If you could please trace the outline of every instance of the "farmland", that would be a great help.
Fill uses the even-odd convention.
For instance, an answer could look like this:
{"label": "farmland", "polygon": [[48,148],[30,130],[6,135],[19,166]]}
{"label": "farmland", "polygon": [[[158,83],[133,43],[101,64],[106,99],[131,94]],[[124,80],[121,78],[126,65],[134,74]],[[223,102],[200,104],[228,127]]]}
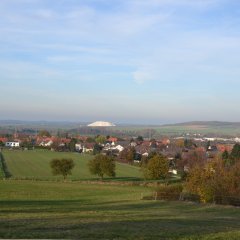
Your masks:
{"label": "farmland", "polygon": [[[75,166],[72,172],[72,175],[67,178],[73,180],[81,180],[96,179],[96,177],[91,175],[88,170],[87,164],[89,159],[93,157],[92,155],[86,155],[75,153],[67,153],[55,152],[40,150],[21,151],[19,150],[4,150],[3,155],[8,168],[8,170],[14,179],[26,179],[49,180],[53,180],[62,179],[62,177],[52,175],[49,163],[53,158],[71,158],[75,161]],[[116,180],[139,180],[142,176],[139,168],[137,167],[119,163],[116,163]]]}
{"label": "farmland", "polygon": [[[74,153],[62,153],[38,150],[31,151],[3,150],[5,162],[12,177],[7,180],[0,180],[0,238],[65,238],[70,239],[74,238],[87,239],[179,239],[240,239],[240,208],[205,205],[183,202],[172,202],[148,200],[142,200],[142,196],[151,196],[155,188],[135,185],[108,182],[69,181],[63,182],[61,177],[52,176],[48,162],[53,158],[71,157],[76,164],[72,176],[68,176],[68,180],[96,180],[88,173],[87,162],[93,156]],[[116,168],[117,174],[115,181],[134,180],[142,179],[139,168],[132,166],[118,163]]]}
{"label": "farmland", "polygon": [[7,181],[0,181],[0,238],[54,238],[107,239],[222,239],[240,239],[240,209],[232,207],[222,207],[210,205],[202,205],[190,203],[140,200],[142,195],[146,195],[151,193],[152,189],[138,186],[120,186],[87,184],[77,182],[27,181],[5,180]]}

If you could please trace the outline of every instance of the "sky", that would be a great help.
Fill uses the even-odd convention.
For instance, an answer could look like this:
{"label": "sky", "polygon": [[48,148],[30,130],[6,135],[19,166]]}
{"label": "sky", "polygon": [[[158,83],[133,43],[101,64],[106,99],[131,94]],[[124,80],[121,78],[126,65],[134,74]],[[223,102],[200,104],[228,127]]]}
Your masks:
{"label": "sky", "polygon": [[71,121],[89,122],[100,120],[118,123],[159,124],[199,120],[240,121],[240,0],[234,0],[43,0],[0,0],[0,91],[1,95],[0,108],[0,119]]}

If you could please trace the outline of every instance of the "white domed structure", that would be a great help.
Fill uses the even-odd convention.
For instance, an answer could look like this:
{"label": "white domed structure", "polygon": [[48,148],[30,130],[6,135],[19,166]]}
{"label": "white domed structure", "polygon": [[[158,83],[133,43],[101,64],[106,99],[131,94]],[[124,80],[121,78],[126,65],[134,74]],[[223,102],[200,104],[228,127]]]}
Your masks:
{"label": "white domed structure", "polygon": [[101,121],[97,121],[95,122],[94,122],[88,125],[90,127],[108,127],[117,126],[115,124],[108,122]]}

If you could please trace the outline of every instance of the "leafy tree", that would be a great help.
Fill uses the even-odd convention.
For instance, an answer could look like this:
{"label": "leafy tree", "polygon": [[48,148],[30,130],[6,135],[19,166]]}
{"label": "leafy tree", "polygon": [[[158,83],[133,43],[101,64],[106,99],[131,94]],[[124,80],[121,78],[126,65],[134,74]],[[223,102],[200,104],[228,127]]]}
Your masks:
{"label": "leafy tree", "polygon": [[186,188],[191,194],[195,194],[199,196],[200,197],[200,201],[205,203],[213,200],[214,196],[213,187],[212,189],[213,184],[213,180],[214,174],[210,167],[203,168],[198,165],[197,164],[189,173],[187,179]]}
{"label": "leafy tree", "polygon": [[114,158],[100,154],[99,154],[94,157],[96,158],[91,159],[88,163],[89,170],[91,174],[96,175],[97,175],[103,179],[104,175],[106,175],[110,177],[115,177],[116,173],[115,172],[115,163]]}
{"label": "leafy tree", "polygon": [[207,151],[211,145],[211,142],[209,141],[207,141],[205,148]]}
{"label": "leafy tree", "polygon": [[27,140],[23,141],[20,145],[20,147],[29,149],[34,147],[33,146],[33,145],[31,141],[25,141]]}
{"label": "leafy tree", "polygon": [[184,147],[189,148],[190,148],[194,145],[192,140],[190,139],[185,139],[184,142]]}
{"label": "leafy tree", "polygon": [[144,140],[142,136],[139,136],[135,139],[139,142],[143,142]]}
{"label": "leafy tree", "polygon": [[96,137],[95,140],[97,143],[101,144],[105,143],[107,139],[106,138],[105,136],[100,135]]}
{"label": "leafy tree", "polygon": [[229,154],[227,150],[225,150],[222,154],[222,159],[225,160],[229,158]]}
{"label": "leafy tree", "polygon": [[232,159],[231,161],[230,156],[227,150],[225,150],[222,154],[222,159],[224,162],[225,166],[229,166],[232,165]]}
{"label": "leafy tree", "polygon": [[75,152],[76,148],[75,150],[75,144],[77,143],[77,139],[73,138],[72,138],[68,145],[68,147],[71,152]]}
{"label": "leafy tree", "polygon": [[134,147],[130,147],[132,148],[129,148],[126,155],[126,159],[128,162],[129,163],[133,163],[135,157],[136,151]]}
{"label": "leafy tree", "polygon": [[232,150],[230,156],[231,161],[232,159],[232,163],[234,163],[240,160],[240,144],[236,143],[238,144],[235,144]]}
{"label": "leafy tree", "polygon": [[[59,139],[55,139],[57,140],[54,140],[51,146],[51,148],[55,150],[56,151],[60,150],[59,149],[59,146],[61,143]],[[65,148],[65,147],[64,146],[64,148]]]}
{"label": "leafy tree", "polygon": [[157,155],[157,152],[155,151],[151,151],[148,156],[147,158],[148,162],[149,160]]}
{"label": "leafy tree", "polygon": [[100,154],[103,148],[102,146],[96,143],[95,145],[94,143],[93,151],[93,155]]}
{"label": "leafy tree", "polygon": [[200,198],[201,202],[208,202],[219,201],[222,203],[225,201],[229,201],[230,197],[234,196],[239,198],[240,194],[240,163],[235,164],[231,166],[225,167],[223,159],[216,159],[213,161],[205,164],[205,166],[196,166],[189,172],[185,186],[185,190],[193,194],[197,194]]}
{"label": "leafy tree", "polygon": [[158,154],[149,159],[149,160],[146,166],[143,166],[144,177],[147,179],[166,179],[168,175],[169,165],[168,159],[162,155],[160,154]]}
{"label": "leafy tree", "polygon": [[183,148],[184,147],[184,143],[185,143],[184,139],[177,139],[175,143],[176,146],[179,147]]}
{"label": "leafy tree", "polygon": [[0,143],[0,147],[4,147],[5,145],[1,140]]}
{"label": "leafy tree", "polygon": [[87,143],[94,143],[95,141],[95,139],[91,137],[88,137],[86,140]]}
{"label": "leafy tree", "polygon": [[75,165],[72,159],[68,158],[63,158],[61,159],[52,159],[50,163],[50,167],[51,165],[53,175],[62,175],[65,181],[67,175],[71,175],[71,172],[73,168]]}
{"label": "leafy tree", "polygon": [[51,134],[46,130],[41,130],[40,132],[39,130],[38,136],[45,137],[51,137]]}

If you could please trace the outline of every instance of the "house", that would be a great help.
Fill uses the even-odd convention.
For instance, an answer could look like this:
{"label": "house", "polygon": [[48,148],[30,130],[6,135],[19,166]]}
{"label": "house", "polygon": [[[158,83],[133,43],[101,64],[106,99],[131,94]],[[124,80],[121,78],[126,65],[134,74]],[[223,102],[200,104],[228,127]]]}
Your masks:
{"label": "house", "polygon": [[139,145],[135,147],[136,153],[137,153],[144,156],[148,156],[150,151],[150,147],[149,146]]}
{"label": "house", "polygon": [[226,151],[231,152],[233,148],[234,145],[232,144],[217,144],[216,146],[219,152],[223,152]]}
{"label": "house", "polygon": [[117,141],[116,145],[118,146],[119,145],[123,147],[124,148],[130,147],[129,146],[129,141]]}
{"label": "house", "polygon": [[118,145],[115,147],[113,148],[117,150],[120,152],[122,152],[124,149],[124,147],[120,145]]}
{"label": "house", "polygon": [[104,147],[104,148],[102,149],[107,151],[112,149],[112,144],[108,142],[107,142]]}
{"label": "house", "polygon": [[12,141],[14,142],[6,142],[5,145],[7,147],[20,147],[20,142],[16,141]]}
{"label": "house", "polygon": [[81,152],[83,148],[81,143],[76,143],[75,146],[75,150],[79,152]]}
{"label": "house", "polygon": [[165,146],[170,144],[170,140],[167,138],[163,138],[161,141],[164,146],[165,144]]}
{"label": "house", "polygon": [[48,147],[52,145],[53,143],[53,141],[51,140],[46,140],[42,141],[39,145],[40,146]]}
{"label": "house", "polygon": [[83,145],[83,149],[82,152],[85,153],[93,152],[94,147],[95,143],[86,143]]}
{"label": "house", "polygon": [[109,142],[113,142],[112,143],[114,142],[115,143],[119,140],[115,137],[110,137],[106,140]]}

